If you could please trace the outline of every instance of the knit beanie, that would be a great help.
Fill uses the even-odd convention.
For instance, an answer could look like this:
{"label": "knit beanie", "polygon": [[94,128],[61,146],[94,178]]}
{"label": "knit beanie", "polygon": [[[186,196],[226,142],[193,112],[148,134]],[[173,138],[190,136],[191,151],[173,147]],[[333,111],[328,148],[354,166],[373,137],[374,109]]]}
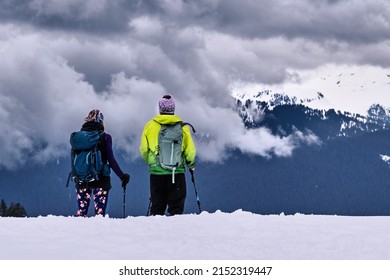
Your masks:
{"label": "knit beanie", "polygon": [[97,109],[93,109],[95,110],[90,111],[88,115],[84,120],[86,121],[84,122],[95,121],[93,122],[103,123],[104,119],[104,117],[102,113]]}
{"label": "knit beanie", "polygon": [[159,108],[160,114],[168,114],[173,115],[175,111],[175,102],[174,98],[170,95],[164,95],[159,101]]}

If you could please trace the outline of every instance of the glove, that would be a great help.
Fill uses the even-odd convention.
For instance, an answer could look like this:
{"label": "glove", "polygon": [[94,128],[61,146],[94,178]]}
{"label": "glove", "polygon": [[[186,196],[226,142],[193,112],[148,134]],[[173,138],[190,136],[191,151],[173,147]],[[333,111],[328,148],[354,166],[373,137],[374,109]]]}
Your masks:
{"label": "glove", "polygon": [[193,162],[187,161],[186,164],[188,166],[189,170],[191,173],[195,170],[195,165],[196,167],[195,162]]}
{"label": "glove", "polygon": [[195,173],[195,166],[193,166],[193,167],[189,169],[191,175],[191,179],[194,184],[195,184],[194,171]]}
{"label": "glove", "polygon": [[129,183],[130,179],[130,175],[126,173],[125,172],[121,178],[120,178],[122,182],[122,187],[125,191],[126,188],[126,185]]}

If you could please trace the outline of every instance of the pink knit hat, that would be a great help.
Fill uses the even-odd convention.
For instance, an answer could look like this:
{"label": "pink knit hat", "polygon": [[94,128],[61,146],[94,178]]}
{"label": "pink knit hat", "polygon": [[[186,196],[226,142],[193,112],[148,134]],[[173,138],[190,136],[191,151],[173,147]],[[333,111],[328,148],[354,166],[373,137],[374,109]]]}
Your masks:
{"label": "pink knit hat", "polygon": [[173,115],[175,112],[175,102],[174,98],[170,95],[164,95],[159,101],[159,108],[160,114],[169,114]]}

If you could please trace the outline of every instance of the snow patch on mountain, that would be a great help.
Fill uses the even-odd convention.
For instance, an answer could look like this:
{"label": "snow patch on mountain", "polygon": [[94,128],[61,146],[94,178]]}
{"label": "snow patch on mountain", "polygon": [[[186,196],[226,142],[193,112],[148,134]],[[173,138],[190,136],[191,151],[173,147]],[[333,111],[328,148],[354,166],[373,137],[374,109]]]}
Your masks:
{"label": "snow patch on mountain", "polygon": [[247,127],[259,127],[267,113],[271,113],[276,107],[284,105],[297,105],[304,106],[304,110],[309,119],[315,118],[325,120],[336,117],[341,121],[338,134],[333,136],[350,136],[359,132],[372,132],[390,128],[390,70],[371,66],[338,66],[328,65],[316,70],[306,71],[290,71],[290,78],[285,83],[276,85],[250,84],[243,85],[235,84],[231,89],[231,94],[236,100],[236,108]]}

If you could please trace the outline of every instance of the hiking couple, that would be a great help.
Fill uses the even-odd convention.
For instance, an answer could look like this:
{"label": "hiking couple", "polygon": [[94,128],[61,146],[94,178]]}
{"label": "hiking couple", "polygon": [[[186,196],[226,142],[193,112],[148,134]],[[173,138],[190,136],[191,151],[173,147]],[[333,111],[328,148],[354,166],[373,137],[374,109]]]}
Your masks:
{"label": "hiking couple", "polygon": [[[194,173],[196,151],[189,127],[183,123],[180,117],[175,114],[175,99],[170,95],[165,95],[158,101],[159,113],[153,119],[146,123],[141,138],[139,151],[142,157],[149,167],[150,179],[150,196],[151,202],[150,215],[165,215],[166,208],[170,215],[183,214],[186,195],[185,164]],[[130,175],[123,172],[115,158],[112,147],[112,136],[104,131],[104,117],[101,111],[96,109],[89,112],[80,131],[72,133],[70,142],[72,146],[72,175],[74,179],[77,195],[78,209],[75,216],[86,217],[92,196],[93,196],[95,214],[105,216],[109,192],[111,188],[110,170],[111,168],[121,181],[124,191],[130,179]],[[101,162],[96,179],[80,180],[76,173],[75,166],[78,161],[85,163],[90,158],[97,158]],[[167,156],[163,151],[164,134],[171,135],[177,133],[180,137],[172,142],[171,154]],[[164,157],[174,158],[173,145],[174,142],[181,161],[173,166],[164,165]],[[80,151],[85,148],[86,142],[91,145],[91,134],[95,139],[93,156],[90,151],[83,157]],[[85,140],[86,135],[90,138]]]}

